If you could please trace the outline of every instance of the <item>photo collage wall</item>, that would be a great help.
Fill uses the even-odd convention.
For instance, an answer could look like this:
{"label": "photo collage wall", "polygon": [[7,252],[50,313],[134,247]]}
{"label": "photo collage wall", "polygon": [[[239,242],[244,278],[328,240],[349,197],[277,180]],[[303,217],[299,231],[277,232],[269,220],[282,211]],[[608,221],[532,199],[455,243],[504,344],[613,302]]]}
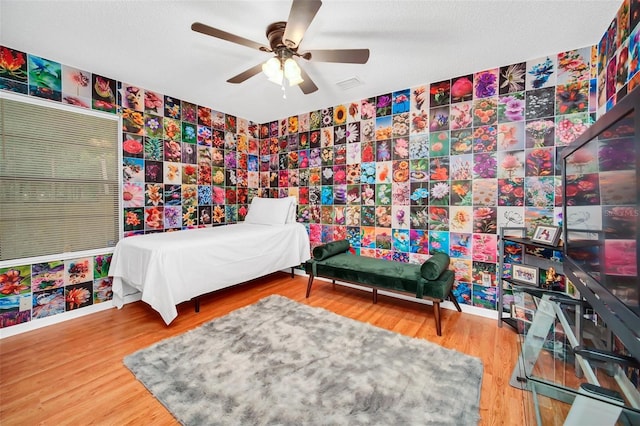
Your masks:
{"label": "photo collage wall", "polygon": [[[275,120],[269,123],[257,123],[171,96],[0,45],[0,89],[121,115],[123,120],[123,219],[125,236],[242,222],[253,196],[279,197],[293,195],[298,198],[298,220],[307,225],[313,246],[339,239],[348,239],[358,254],[404,262],[421,262],[437,251],[450,254],[456,275],[455,294],[461,303],[496,310],[497,236],[500,226],[526,226],[531,232],[536,224],[561,225],[559,156],[562,148],[584,132],[598,116],[639,83],[638,60],[640,56],[637,0],[625,1],[599,45],[588,46],[371,97]],[[107,273],[110,254],[103,256],[0,268],[0,328],[111,299]],[[505,272],[522,260],[522,246],[510,247]],[[83,271],[82,281],[76,281],[78,267]],[[560,257],[559,251],[544,255]]]}

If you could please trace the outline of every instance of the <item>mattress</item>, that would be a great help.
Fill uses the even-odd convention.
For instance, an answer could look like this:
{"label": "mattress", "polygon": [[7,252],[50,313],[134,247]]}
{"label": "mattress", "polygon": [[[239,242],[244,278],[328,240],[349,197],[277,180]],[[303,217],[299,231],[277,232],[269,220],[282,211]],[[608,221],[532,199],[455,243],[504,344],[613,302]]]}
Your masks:
{"label": "mattress", "polygon": [[270,225],[241,223],[222,226],[164,233],[149,234],[125,238],[118,243],[114,251],[108,276],[113,277],[113,304],[120,309],[124,305],[124,295],[131,293],[131,288],[141,292],[141,298],[160,314],[167,325],[177,317],[176,305],[204,294],[302,264],[310,258],[310,246],[308,234],[304,225],[297,223]]}

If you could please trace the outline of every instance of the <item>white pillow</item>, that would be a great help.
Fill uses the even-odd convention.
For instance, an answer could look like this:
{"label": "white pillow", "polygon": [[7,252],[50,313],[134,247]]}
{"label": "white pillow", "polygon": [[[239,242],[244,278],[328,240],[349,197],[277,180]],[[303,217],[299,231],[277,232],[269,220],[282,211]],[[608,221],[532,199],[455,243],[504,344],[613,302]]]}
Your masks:
{"label": "white pillow", "polygon": [[291,203],[287,217],[287,219],[285,223],[293,223],[297,222],[297,200],[295,196],[289,196],[288,199],[291,199]]}
{"label": "white pillow", "polygon": [[249,210],[245,218],[245,222],[248,223],[270,225],[280,225],[285,224],[289,214],[292,202],[290,198],[269,198],[253,197]]}

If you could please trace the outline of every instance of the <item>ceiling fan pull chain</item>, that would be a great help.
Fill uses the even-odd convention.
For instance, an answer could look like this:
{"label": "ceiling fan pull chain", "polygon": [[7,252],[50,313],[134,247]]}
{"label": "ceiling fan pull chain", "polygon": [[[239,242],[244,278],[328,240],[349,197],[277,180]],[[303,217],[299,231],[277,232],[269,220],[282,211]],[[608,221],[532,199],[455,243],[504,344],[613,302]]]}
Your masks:
{"label": "ceiling fan pull chain", "polygon": [[285,79],[284,73],[283,72],[281,87],[283,94],[283,99],[286,99]]}

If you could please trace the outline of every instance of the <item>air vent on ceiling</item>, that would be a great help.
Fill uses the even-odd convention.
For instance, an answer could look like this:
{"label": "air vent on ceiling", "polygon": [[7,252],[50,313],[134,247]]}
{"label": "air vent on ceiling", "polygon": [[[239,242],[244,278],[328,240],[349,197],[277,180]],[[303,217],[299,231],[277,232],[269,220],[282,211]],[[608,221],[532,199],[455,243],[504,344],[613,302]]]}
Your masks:
{"label": "air vent on ceiling", "polygon": [[338,82],[335,84],[343,90],[346,90],[365,84],[357,77],[352,77]]}

